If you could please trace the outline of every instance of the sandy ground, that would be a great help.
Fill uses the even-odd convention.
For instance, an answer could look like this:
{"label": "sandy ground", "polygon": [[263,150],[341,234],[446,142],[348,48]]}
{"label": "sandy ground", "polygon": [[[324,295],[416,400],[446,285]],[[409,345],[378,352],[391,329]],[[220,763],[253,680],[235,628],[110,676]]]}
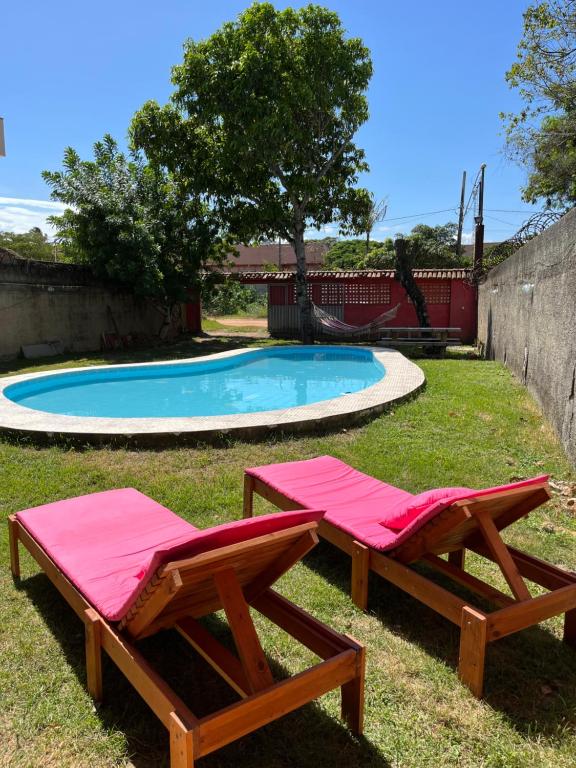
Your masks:
{"label": "sandy ground", "polygon": [[225,317],[219,316],[212,318],[222,324],[231,326],[242,327],[250,327],[267,328],[267,318],[235,317]]}

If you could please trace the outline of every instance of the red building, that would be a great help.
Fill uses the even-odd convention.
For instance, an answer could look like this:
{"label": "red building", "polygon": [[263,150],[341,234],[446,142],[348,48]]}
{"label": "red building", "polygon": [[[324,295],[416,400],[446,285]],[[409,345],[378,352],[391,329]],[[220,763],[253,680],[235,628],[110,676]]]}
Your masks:
{"label": "red building", "polygon": [[[308,288],[311,301],[325,311],[351,325],[364,325],[398,304],[399,308],[395,318],[389,321],[388,327],[418,327],[419,323],[414,307],[400,283],[394,279],[394,270],[375,270],[371,271],[308,271]],[[470,269],[422,269],[414,271],[414,276],[426,300],[429,317],[433,327],[452,327],[461,329],[461,338],[464,343],[472,343],[476,336],[477,291],[470,283]],[[266,284],[268,288],[268,328],[272,335],[294,335],[298,333],[300,318],[296,302],[295,275],[290,272],[253,272],[241,274],[240,279],[243,284]]]}

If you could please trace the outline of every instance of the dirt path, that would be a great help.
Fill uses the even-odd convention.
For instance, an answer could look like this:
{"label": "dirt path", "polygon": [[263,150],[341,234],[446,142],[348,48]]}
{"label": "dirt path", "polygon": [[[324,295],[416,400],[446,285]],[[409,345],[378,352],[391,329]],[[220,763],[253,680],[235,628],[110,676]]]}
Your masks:
{"label": "dirt path", "polygon": [[237,317],[217,316],[212,319],[224,325],[242,327],[250,327],[267,328],[267,318]]}

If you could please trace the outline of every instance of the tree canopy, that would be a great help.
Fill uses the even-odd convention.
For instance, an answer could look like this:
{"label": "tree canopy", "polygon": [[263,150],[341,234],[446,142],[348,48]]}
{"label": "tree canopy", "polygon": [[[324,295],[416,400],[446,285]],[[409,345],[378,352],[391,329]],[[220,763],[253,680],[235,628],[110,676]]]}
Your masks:
{"label": "tree canopy", "polygon": [[181,189],[164,169],[148,164],[140,153],[134,151],[128,156],[120,152],[113,138],[107,134],[103,140],[94,144],[94,160],[84,162],[70,146],[65,151],[62,171],[44,171],[43,177],[52,189],[51,197],[70,206],[62,215],[50,217],[64,248],[71,248],[78,254],[78,260],[91,265],[96,275],[123,283],[137,294],[154,297],[162,302],[184,300],[187,289],[197,284],[199,269],[206,260],[218,258],[219,228],[204,203]]}
{"label": "tree canopy", "polygon": [[25,233],[0,232],[0,246],[12,250],[22,257],[27,259],[48,260],[54,260],[54,245],[49,240],[47,235],[38,227],[34,227]]}
{"label": "tree canopy", "polygon": [[508,149],[511,155],[529,169],[528,181],[523,190],[523,198],[530,203],[543,198],[549,206],[562,207],[576,204],[576,0],[550,0],[531,4],[524,13],[523,34],[518,46],[517,59],[505,75],[510,86],[518,90],[524,104],[518,113],[502,114],[506,129]]}
{"label": "tree canopy", "polygon": [[367,169],[363,151],[352,142],[356,130],[369,117],[365,92],[373,70],[368,50],[358,38],[347,38],[337,14],[315,5],[279,11],[271,3],[256,3],[204,41],[186,43],[183,63],[173,69],[172,79],[175,91],[166,107],[148,101],[134,118],[132,128],[133,141],[153,160],[166,166],[186,189],[208,193],[216,209],[231,231],[243,242],[259,237],[288,239],[297,255],[297,295],[303,318],[303,337],[309,342],[312,332],[310,305],[306,291],[305,229],[339,221],[343,232],[360,231],[371,201],[367,191],[355,188],[359,172]]}
{"label": "tree canopy", "polygon": [[[457,225],[452,222],[443,225],[431,226],[423,224],[416,225],[408,236],[402,238],[413,268],[445,268],[469,266],[469,262],[462,249],[460,253],[456,254],[456,241]],[[389,238],[382,242],[372,241],[367,255],[366,252],[366,242],[362,240],[340,240],[331,247],[326,256],[325,264],[328,269],[391,269],[396,268],[394,242]]]}

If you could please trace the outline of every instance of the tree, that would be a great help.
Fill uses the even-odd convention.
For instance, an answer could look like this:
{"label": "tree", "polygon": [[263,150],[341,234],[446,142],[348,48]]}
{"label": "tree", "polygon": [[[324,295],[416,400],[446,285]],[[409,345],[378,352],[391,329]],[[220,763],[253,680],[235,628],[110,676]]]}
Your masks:
{"label": "tree", "polygon": [[[464,254],[464,248],[456,254],[456,241],[457,225],[452,222],[443,225],[431,226],[423,224],[416,225],[407,237],[401,236],[410,254],[411,262],[415,268],[448,268],[469,266],[469,262]],[[328,269],[388,269],[395,268],[395,251],[392,239],[389,238],[382,242],[372,241],[367,255],[365,249],[365,242],[360,240],[340,240],[331,247],[326,256],[325,263]]]}
{"label": "tree", "polygon": [[365,241],[357,239],[338,240],[331,246],[326,255],[324,264],[327,269],[336,270],[383,269],[394,268],[394,249],[392,240],[388,239],[382,242],[375,241],[370,242],[370,247],[367,254]]}
{"label": "tree", "polygon": [[524,13],[523,34],[517,50],[517,59],[505,75],[509,86],[517,89],[524,103],[520,112],[501,115],[506,127],[507,147],[510,155],[529,168],[528,182],[523,191],[523,198],[530,203],[544,197],[549,206],[560,207],[576,204],[576,0],[551,0],[530,5]]}
{"label": "tree", "polygon": [[450,222],[443,225],[431,226],[424,224],[416,225],[406,239],[410,252],[412,264],[416,268],[450,268],[466,266],[467,264],[463,249],[457,254],[457,227],[455,223]]}
{"label": "tree", "polygon": [[45,261],[53,261],[55,256],[54,251],[54,246],[48,239],[47,235],[43,233],[41,229],[37,227],[33,227],[27,233],[0,232],[0,246],[14,251],[23,258]]}
{"label": "tree", "polygon": [[186,43],[183,63],[173,69],[174,94],[166,107],[148,101],[136,115],[132,125],[133,144],[145,150],[148,156],[169,168],[187,188],[208,193],[221,217],[242,243],[256,237],[280,237],[292,243],[297,259],[296,281],[298,301],[302,314],[303,342],[312,341],[312,315],[306,287],[305,229],[339,221],[342,232],[360,231],[370,202],[367,191],[354,188],[359,172],[367,169],[363,152],[352,143],[355,132],[369,115],[365,93],[372,71],[369,52],[357,38],[347,38],[336,13],[314,5],[280,11],[269,3],[254,3],[233,22],[226,23],[206,41]]}
{"label": "tree", "polygon": [[61,243],[77,251],[80,260],[90,265],[97,276],[114,280],[129,287],[135,294],[151,297],[161,304],[168,320],[172,303],[186,299],[188,290],[199,285],[199,268],[208,260],[217,260],[226,251],[225,244],[220,248],[220,235],[217,223],[204,203],[181,189],[164,169],[147,163],[139,152],[131,152],[129,157],[120,152],[112,136],[106,135],[103,140],[94,144],[94,161],[83,161],[70,146],[64,153],[64,170],[55,172],[44,171],[43,177],[52,189],[51,197],[71,206],[60,216],[51,217]]}

